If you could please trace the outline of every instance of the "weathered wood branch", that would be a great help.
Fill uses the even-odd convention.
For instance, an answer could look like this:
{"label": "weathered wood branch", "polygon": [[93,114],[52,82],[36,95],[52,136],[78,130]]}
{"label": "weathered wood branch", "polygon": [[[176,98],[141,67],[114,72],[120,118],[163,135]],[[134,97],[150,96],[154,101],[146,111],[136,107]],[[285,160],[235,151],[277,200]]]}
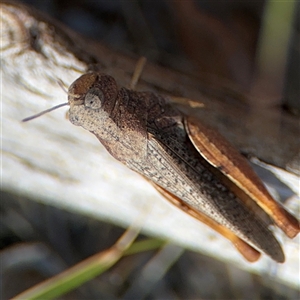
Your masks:
{"label": "weathered wood branch", "polygon": [[[2,188],[39,198],[46,202],[102,217],[124,225],[146,210],[145,230],[154,234],[170,238],[195,249],[199,249],[223,258],[236,261],[247,266],[230,247],[223,247],[228,242],[221,240],[210,241],[214,234],[203,226],[164,202],[142,178],[128,170],[113,159],[108,154],[93,136],[71,124],[62,118],[62,111],[49,114],[28,124],[21,124],[21,119],[44,109],[65,101],[66,96],[56,81],[61,80],[68,86],[79,76],[92,67],[114,76],[120,86],[129,84],[137,59],[125,56],[114,52],[104,46],[85,39],[44,15],[18,3],[4,2],[0,3],[1,15],[1,71],[3,116],[2,123],[2,141],[3,169]],[[215,82],[196,78],[155,65],[149,62],[146,66],[137,87],[140,90],[151,90],[178,97],[183,97],[204,103],[204,108],[180,107],[184,111],[215,127],[244,153],[295,174],[299,174],[299,120],[276,108],[258,110],[251,107],[251,100],[234,90]],[[293,275],[298,271],[293,263],[294,255],[286,265]],[[256,271],[262,271],[269,262],[266,258],[261,265],[256,265]],[[286,280],[285,268],[277,272],[282,280]],[[149,212],[149,203],[153,206]]]}
{"label": "weathered wood branch", "polygon": [[[256,157],[268,163],[299,174],[300,143],[299,134],[299,119],[282,111],[278,108],[258,109],[251,107],[251,100],[226,86],[216,82],[195,78],[170,70],[160,67],[149,62],[145,68],[138,89],[148,89],[175,96],[190,98],[205,104],[205,108],[193,109],[186,109],[191,113],[215,127],[244,153]],[[68,83],[66,74],[78,71],[77,75],[85,71],[92,66],[115,77],[120,85],[128,85],[136,62],[138,58],[130,58],[112,51],[104,46],[84,39],[78,35],[43,15],[20,5],[11,5],[2,3],[2,14],[4,27],[1,54],[4,74],[15,80],[17,85],[20,80],[29,90],[31,86],[28,81],[35,80],[43,81],[46,85],[50,84],[58,90],[55,79],[59,78]],[[36,93],[45,93],[40,86]],[[32,72],[27,72],[30,67]],[[52,78],[48,78],[50,73]]]}

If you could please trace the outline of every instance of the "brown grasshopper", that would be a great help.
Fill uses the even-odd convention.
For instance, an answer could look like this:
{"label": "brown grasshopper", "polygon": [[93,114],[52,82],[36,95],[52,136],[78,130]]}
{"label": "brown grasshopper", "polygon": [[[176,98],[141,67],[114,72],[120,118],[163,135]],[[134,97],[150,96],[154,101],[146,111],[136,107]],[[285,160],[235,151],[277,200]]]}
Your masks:
{"label": "brown grasshopper", "polygon": [[[270,218],[281,228],[288,237],[292,238],[299,233],[299,221],[273,199],[252,169],[245,158],[234,148],[217,132],[194,119],[179,112],[167,98],[152,92],[141,92],[123,87],[119,89],[114,78],[103,73],[91,71],[81,76],[69,86],[68,97],[68,102],[47,111],[52,110],[63,105],[69,105],[69,121],[75,125],[80,126],[94,134],[114,158],[120,161],[149,180],[170,202],[215,230],[231,241],[242,255],[249,261],[256,261],[262,251],[277,262],[285,262],[284,254],[279,243],[268,228]],[[268,221],[264,220],[259,216],[258,211],[269,216]]]}

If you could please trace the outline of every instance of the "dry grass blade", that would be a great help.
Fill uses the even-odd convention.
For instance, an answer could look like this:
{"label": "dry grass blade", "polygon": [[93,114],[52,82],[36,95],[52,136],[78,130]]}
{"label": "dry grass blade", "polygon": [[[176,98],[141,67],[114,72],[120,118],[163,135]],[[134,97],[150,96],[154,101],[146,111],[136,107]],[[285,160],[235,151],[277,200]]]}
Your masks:
{"label": "dry grass blade", "polygon": [[33,287],[13,298],[14,299],[52,299],[64,294],[78,287],[84,283],[99,275],[108,269],[118,261],[122,257],[125,250],[128,249],[138,235],[138,230],[132,227],[127,230],[113,246],[109,249],[99,253],[83,261],[60,274]]}

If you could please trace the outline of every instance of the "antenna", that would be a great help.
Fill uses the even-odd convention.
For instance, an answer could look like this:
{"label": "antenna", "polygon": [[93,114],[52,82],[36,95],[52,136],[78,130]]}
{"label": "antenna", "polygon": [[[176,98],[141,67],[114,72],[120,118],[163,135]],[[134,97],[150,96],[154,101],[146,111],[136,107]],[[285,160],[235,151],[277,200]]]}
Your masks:
{"label": "antenna", "polygon": [[22,122],[26,122],[32,120],[41,116],[47,113],[57,109],[64,106],[69,105],[69,103],[68,102],[60,104],[48,109],[43,111],[39,113],[26,118],[22,120]]}
{"label": "antenna", "polygon": [[[69,102],[64,103],[60,104],[48,109],[36,114],[29,117],[23,119],[22,122],[25,122],[30,121],[43,115],[47,113],[57,109],[64,106],[69,105]],[[69,91],[64,87],[66,86],[64,82],[60,79],[58,79],[56,80],[58,84],[67,95],[76,98],[80,98],[80,96],[79,94],[75,94],[69,93]]]}

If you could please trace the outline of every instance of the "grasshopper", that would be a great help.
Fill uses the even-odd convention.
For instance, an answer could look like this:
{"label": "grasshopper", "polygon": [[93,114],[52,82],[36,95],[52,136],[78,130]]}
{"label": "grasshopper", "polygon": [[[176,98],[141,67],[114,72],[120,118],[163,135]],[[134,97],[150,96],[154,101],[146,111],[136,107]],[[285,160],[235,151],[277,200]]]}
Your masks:
{"label": "grasshopper", "polygon": [[[250,262],[258,260],[261,251],[277,262],[284,262],[285,258],[282,248],[268,227],[272,220],[291,239],[299,233],[299,221],[274,200],[250,166],[245,158],[216,131],[177,110],[168,98],[153,92],[136,91],[131,88],[119,87],[113,77],[93,70],[81,76],[70,85],[68,92],[68,102],[46,111],[50,111],[64,105],[69,105],[69,119],[72,124],[80,126],[94,134],[112,156],[149,180],[164,197],[177,207],[206,224],[231,241],[240,253]],[[23,120],[26,121],[44,113],[44,112]],[[261,214],[268,215],[267,219],[261,218]]]}

